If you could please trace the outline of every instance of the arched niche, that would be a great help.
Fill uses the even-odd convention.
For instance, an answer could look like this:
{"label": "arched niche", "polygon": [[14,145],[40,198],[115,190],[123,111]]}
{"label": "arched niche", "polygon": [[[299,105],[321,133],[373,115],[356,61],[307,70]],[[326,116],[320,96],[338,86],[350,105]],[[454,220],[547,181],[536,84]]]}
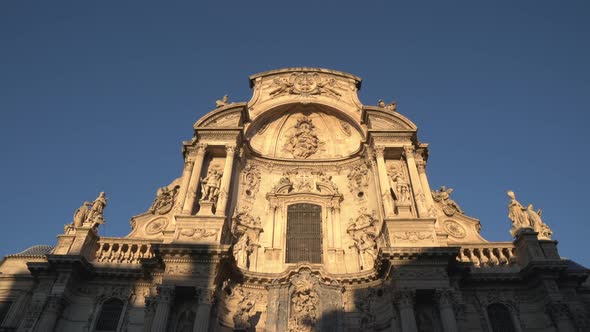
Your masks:
{"label": "arched niche", "polygon": [[324,105],[312,103],[308,104],[295,103],[280,106],[266,112],[255,120],[246,132],[251,150],[263,157],[282,159],[319,160],[342,159],[353,155],[359,151],[365,139],[365,135],[358,123],[347,114],[331,107]]}

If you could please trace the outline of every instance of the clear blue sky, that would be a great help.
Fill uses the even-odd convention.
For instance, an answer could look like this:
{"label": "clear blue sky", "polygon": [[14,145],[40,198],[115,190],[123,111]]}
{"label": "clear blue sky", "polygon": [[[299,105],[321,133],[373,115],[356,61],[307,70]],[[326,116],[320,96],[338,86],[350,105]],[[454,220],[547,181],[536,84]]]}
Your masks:
{"label": "clear blue sky", "polygon": [[419,125],[420,140],[432,144],[428,172],[432,187],[446,185],[455,189],[453,197],[469,215],[481,219],[483,236],[492,241],[510,241],[506,189],[513,189],[521,203],[543,208],[543,217],[553,230],[562,255],[590,267],[589,233],[588,168],[590,69],[590,2],[586,1],[393,1],[338,2],[310,1],[220,1],[206,5],[199,1],[4,1],[0,2],[0,100],[1,210],[0,257],[35,244],[52,244],[83,200],[92,200],[104,189],[110,198],[105,214],[107,222],[99,231],[106,236],[123,236],[130,230],[129,218],[149,208],[157,189],[180,175],[182,166],[181,141],[192,138],[192,123],[214,107],[214,101],[227,93],[232,101],[249,101],[248,75],[267,70],[295,66],[323,67],[352,73],[364,79],[360,97],[365,104],[376,104],[378,99],[398,100],[398,110]]}

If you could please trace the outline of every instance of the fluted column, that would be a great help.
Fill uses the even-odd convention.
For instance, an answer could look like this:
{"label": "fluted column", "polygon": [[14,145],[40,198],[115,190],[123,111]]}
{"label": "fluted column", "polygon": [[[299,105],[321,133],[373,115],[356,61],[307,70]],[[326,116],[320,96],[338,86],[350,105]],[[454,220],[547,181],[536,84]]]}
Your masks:
{"label": "fluted column", "polygon": [[397,296],[399,312],[400,312],[400,317],[402,332],[416,332],[417,328],[414,310],[414,302],[415,290],[406,289],[398,292]]}
{"label": "fluted column", "polygon": [[151,330],[152,332],[165,331],[167,326],[168,318],[174,296],[174,288],[167,286],[160,286],[157,288],[158,294],[157,303],[155,313],[153,318]]}
{"label": "fluted column", "polygon": [[207,144],[203,143],[197,144],[197,150],[194,164],[187,189],[185,201],[182,210],[182,214],[192,214],[193,209],[197,194],[197,190],[200,179],[200,176],[207,147]]}
{"label": "fluted column", "polygon": [[224,216],[227,204],[229,197],[229,188],[231,181],[233,166],[234,157],[236,149],[236,144],[226,144],[226,158],[225,162],[223,175],[221,181],[219,202],[215,214],[218,215]]}
{"label": "fluted column", "polygon": [[156,300],[154,297],[150,296],[146,296],[144,302],[145,302],[144,313],[144,327],[143,331],[148,332],[152,331],[151,330],[155,312]]}
{"label": "fluted column", "polygon": [[414,155],[414,146],[404,146],[404,151],[411,181],[418,212],[418,216],[422,218],[427,217],[428,213],[425,204],[425,194],[423,191],[422,186],[418,172],[416,163]]}
{"label": "fluted column", "polygon": [[381,191],[381,196],[385,212],[386,217],[394,215],[392,198],[391,195],[391,191],[386,167],[384,157],[384,152],[385,148],[382,146],[375,146],[374,148],[377,165],[379,180]]}
{"label": "fluted column", "polygon": [[35,328],[35,331],[44,332],[49,332],[54,331],[58,320],[64,308],[65,302],[64,298],[61,296],[49,296],[48,300],[43,313],[40,319]]}
{"label": "fluted column", "polygon": [[198,305],[194,323],[193,328],[193,332],[207,332],[209,328],[210,317],[213,297],[213,290],[199,290],[197,295],[198,299]]}
{"label": "fluted column", "polygon": [[181,212],[183,206],[185,202],[186,195],[188,191],[189,182],[190,180],[192,171],[194,166],[194,162],[193,157],[189,155],[185,161],[181,181],[180,188],[176,202],[175,211]]}
{"label": "fluted column", "polygon": [[452,304],[451,295],[450,290],[436,290],[436,296],[437,300],[444,332],[458,332],[456,319]]}
{"label": "fluted column", "polygon": [[11,306],[9,310],[3,323],[3,327],[11,327],[16,328],[21,320],[24,313],[26,312],[28,299],[30,294],[26,291],[22,291],[16,299],[16,301]]}

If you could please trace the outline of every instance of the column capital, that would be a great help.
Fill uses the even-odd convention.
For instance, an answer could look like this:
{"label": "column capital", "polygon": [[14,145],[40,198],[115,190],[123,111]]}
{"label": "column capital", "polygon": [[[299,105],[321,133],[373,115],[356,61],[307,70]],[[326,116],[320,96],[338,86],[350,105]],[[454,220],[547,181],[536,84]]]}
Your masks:
{"label": "column capital", "polygon": [[48,300],[45,308],[46,312],[53,313],[60,313],[63,309],[66,304],[66,303],[65,299],[61,296],[57,295],[53,295],[48,297]]}
{"label": "column capital", "polygon": [[404,288],[406,289],[401,289],[396,291],[394,295],[400,306],[406,307],[410,307],[414,305],[415,297],[415,291],[414,289]]}
{"label": "column capital", "polygon": [[378,157],[382,157],[384,156],[385,146],[379,145],[375,145],[373,148],[374,151],[376,156]]}
{"label": "column capital", "polygon": [[443,307],[452,306],[452,291],[448,289],[436,289],[435,292],[435,300],[438,302],[439,306]]}
{"label": "column capital", "polygon": [[215,289],[196,289],[195,297],[196,297],[199,304],[206,304],[211,305],[215,300],[216,294]]}
{"label": "column capital", "polygon": [[158,301],[169,303],[171,303],[173,300],[175,293],[175,291],[174,286],[165,286],[161,285],[157,287],[158,299]]}
{"label": "column capital", "polygon": [[204,153],[206,150],[208,146],[208,144],[206,143],[199,143],[196,145],[196,149],[197,153]]}
{"label": "column capital", "polygon": [[405,156],[408,158],[414,158],[415,149],[414,146],[410,145],[407,145],[403,147]]}
{"label": "column capital", "polygon": [[228,156],[231,154],[234,154],[236,152],[237,146],[235,143],[228,143],[224,145]]}

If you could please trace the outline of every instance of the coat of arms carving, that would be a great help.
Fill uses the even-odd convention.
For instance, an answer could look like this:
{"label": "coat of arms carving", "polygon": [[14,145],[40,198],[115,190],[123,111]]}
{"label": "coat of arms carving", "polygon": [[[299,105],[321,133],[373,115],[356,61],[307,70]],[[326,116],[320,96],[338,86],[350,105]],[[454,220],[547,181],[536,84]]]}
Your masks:
{"label": "coat of arms carving", "polygon": [[295,127],[296,131],[288,140],[284,145],[284,149],[292,154],[294,158],[301,159],[305,159],[317,153],[325,143],[321,141],[315,131],[315,127],[309,117],[305,116],[297,120]]}

